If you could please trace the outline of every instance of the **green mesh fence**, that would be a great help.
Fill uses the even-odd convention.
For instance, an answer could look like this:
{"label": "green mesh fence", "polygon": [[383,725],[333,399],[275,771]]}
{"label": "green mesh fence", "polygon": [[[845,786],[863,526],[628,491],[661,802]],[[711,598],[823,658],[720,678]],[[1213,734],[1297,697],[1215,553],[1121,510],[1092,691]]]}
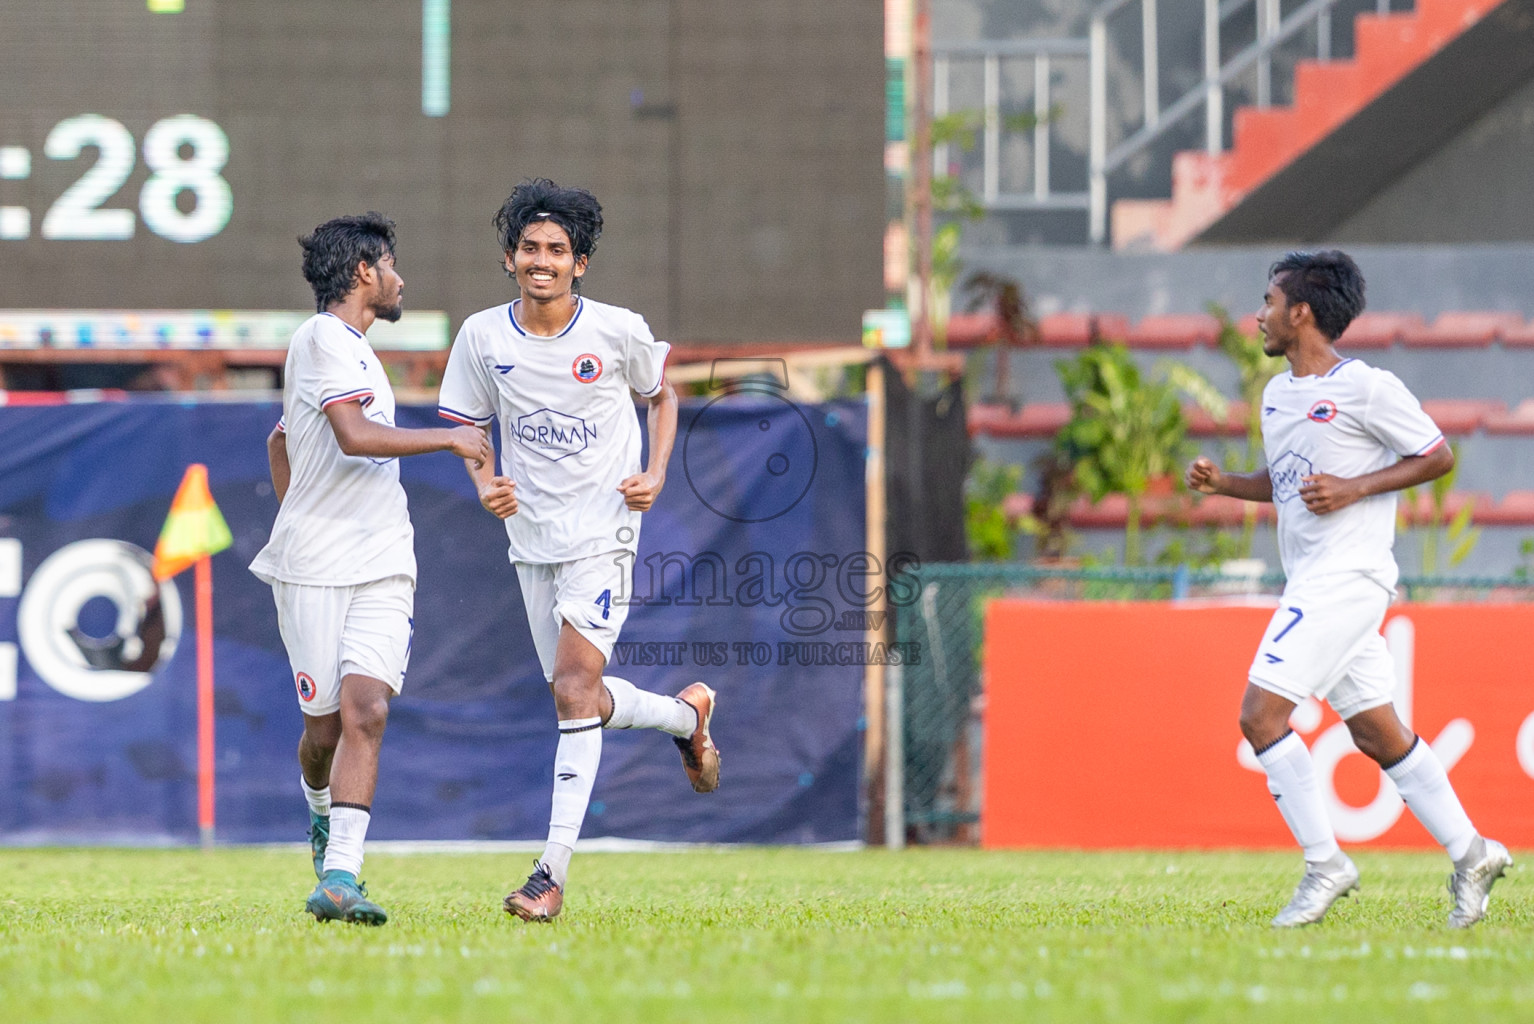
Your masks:
{"label": "green mesh fence", "polygon": [[[896,640],[920,645],[920,661],[902,668],[903,806],[908,838],[916,842],[975,842],[980,812],[979,764],[983,691],[981,670],[985,605],[994,597],[1007,595],[1049,600],[1152,600],[1209,598],[1281,593],[1284,577],[1275,573],[1242,576],[1215,571],[1162,568],[1149,569],[1071,570],[995,564],[932,564],[915,572],[917,600],[893,610]],[[1399,586],[1401,598],[1418,601],[1471,602],[1534,600],[1534,580],[1511,579],[1403,577]]]}

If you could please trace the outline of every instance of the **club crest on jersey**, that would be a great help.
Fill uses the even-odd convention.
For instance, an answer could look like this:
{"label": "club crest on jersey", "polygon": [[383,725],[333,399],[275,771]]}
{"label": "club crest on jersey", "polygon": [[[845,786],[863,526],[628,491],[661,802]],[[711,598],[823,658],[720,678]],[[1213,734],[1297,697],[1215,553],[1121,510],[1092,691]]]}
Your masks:
{"label": "club crest on jersey", "polygon": [[1310,409],[1307,415],[1310,420],[1320,423],[1328,423],[1337,415],[1338,409],[1335,403],[1325,398],[1316,402]]}
{"label": "club crest on jersey", "polygon": [[600,358],[593,354],[587,353],[577,357],[572,364],[572,375],[580,382],[589,384],[595,382],[601,375],[603,366]]}
{"label": "club crest on jersey", "polygon": [[299,672],[296,676],[296,685],[298,693],[303,701],[308,702],[313,700],[317,692],[314,682],[307,673]]}

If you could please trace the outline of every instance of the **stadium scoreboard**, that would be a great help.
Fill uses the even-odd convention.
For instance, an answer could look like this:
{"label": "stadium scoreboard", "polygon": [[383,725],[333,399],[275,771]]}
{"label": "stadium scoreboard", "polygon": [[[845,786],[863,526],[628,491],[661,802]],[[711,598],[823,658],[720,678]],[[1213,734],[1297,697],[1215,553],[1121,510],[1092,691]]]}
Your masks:
{"label": "stadium scoreboard", "polygon": [[[348,45],[347,25],[371,10],[417,6],[414,28],[422,22],[418,4],[330,2],[217,3],[212,0],[2,0],[0,15],[0,309],[303,309],[308,303],[294,237],[329,215],[388,205],[391,188],[336,189],[326,203],[306,201],[303,183],[288,176],[325,156],[380,175],[390,173],[389,156],[348,132],[346,91],[368,92],[377,84],[321,51]],[[278,23],[301,7],[311,8],[303,22],[317,45],[300,81],[288,82],[311,100],[313,111],[330,111],[330,129],[315,124],[275,93],[296,64],[267,50],[292,42],[284,33],[246,33],[241,24],[257,13]],[[376,51],[376,77],[398,74],[405,47],[419,44],[419,31],[401,32],[393,50]],[[245,57],[231,61],[230,51],[242,39]]]}
{"label": "stadium scoreboard", "polygon": [[[587,284],[595,297],[637,308],[670,337],[832,337],[856,333],[855,315],[880,294],[882,56],[880,10],[857,13],[868,25],[788,0],[722,6],[700,0],[573,0],[541,10],[490,0],[0,0],[0,310],[304,310],[312,299],[300,275],[297,237],[329,217],[377,209],[397,221],[407,310],[446,310],[452,320],[510,297],[489,219],[516,181],[538,175],[591,188],[603,203],[609,223]],[[830,248],[797,302],[783,303],[772,274],[794,266],[796,240],[816,226]],[[720,289],[735,297],[730,309],[717,309]]]}

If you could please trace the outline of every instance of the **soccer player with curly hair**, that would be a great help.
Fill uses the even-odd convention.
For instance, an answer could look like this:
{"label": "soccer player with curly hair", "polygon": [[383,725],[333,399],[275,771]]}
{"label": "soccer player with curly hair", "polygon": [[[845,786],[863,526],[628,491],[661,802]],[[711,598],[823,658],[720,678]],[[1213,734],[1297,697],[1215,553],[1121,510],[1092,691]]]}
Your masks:
{"label": "soccer player with curly hair", "polygon": [[303,273],[313,291],[318,312],[301,325],[291,341],[285,365],[283,413],[267,444],[273,486],[280,504],[269,542],[251,563],[250,571],[271,585],[305,727],[297,751],[309,810],[312,863],[319,881],[305,906],[317,919],[379,925],[387,921],[386,911],[370,900],[358,878],[377,776],[378,756],[391,700],[403,686],[412,637],[416,565],[406,495],[399,481],[398,457],[447,450],[476,464],[488,465],[494,453],[483,433],[471,427],[404,429],[394,425],[395,403],[388,377],[365,335],[376,320],[397,321],[402,314],[403,281],[396,268],[394,223],[378,213],[329,220],[301,240]]}
{"label": "soccer player with curly hair", "polygon": [[[677,397],[664,376],[669,345],[655,340],[643,318],[630,310],[585,299],[579,289],[603,226],[601,206],[590,192],[538,178],[518,185],[494,217],[506,272],[517,282],[520,298],[467,317],[453,344],[440,392],[439,413],[450,420],[488,430],[493,419],[500,419],[501,470],[466,462],[484,508],[504,521],[535,647],[553,694],[559,729],[548,840],[530,878],[503,901],[506,911],[526,921],[547,921],[560,914],[571,859],[599,764],[603,729],[655,728],[673,735],[692,789],[705,794],[719,785],[719,754],[709,734],[716,694],[699,681],[672,697],[647,692],[620,678],[602,674],[625,621],[641,519],[663,488],[677,428]],[[641,466],[641,437],[631,391],[648,401],[649,465]]]}

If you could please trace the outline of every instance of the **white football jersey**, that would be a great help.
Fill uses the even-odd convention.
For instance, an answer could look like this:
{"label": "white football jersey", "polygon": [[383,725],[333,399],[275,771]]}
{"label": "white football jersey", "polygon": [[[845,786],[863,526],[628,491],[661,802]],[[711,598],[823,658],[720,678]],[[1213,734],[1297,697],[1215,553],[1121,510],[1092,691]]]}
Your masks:
{"label": "white football jersey", "polygon": [[518,512],[505,520],[512,562],[553,564],[619,550],[637,551],[640,513],[628,509],[617,487],[622,480],[641,471],[641,432],[630,390],[650,398],[662,389],[669,344],[655,340],[642,317],[626,309],[579,297],[574,317],[552,338],[530,334],[515,319],[521,300],[475,313],[465,320],[453,344],[440,390],[439,413],[454,422],[482,426],[499,417],[501,474],[515,481]]}
{"label": "white football jersey", "polygon": [[1324,375],[1296,377],[1291,372],[1277,376],[1265,387],[1261,421],[1277,519],[1280,556],[1289,582],[1332,572],[1353,571],[1362,572],[1392,592],[1399,574],[1393,554],[1397,501],[1396,491],[1367,497],[1338,511],[1318,516],[1308,510],[1298,495],[1304,477],[1319,473],[1350,479],[1385,468],[1402,457],[1425,455],[1446,442],[1443,434],[1396,375],[1349,358]]}
{"label": "white football jersey", "polygon": [[263,580],[317,586],[350,586],[398,575],[416,579],[413,535],[397,459],[344,455],[324,410],[339,402],[360,401],[369,419],[394,426],[395,400],[386,372],[364,335],[331,314],[316,314],[301,326],[292,339],[286,360],[282,419],[277,426],[285,432],[291,478],[268,543],[251,563],[250,570]]}

